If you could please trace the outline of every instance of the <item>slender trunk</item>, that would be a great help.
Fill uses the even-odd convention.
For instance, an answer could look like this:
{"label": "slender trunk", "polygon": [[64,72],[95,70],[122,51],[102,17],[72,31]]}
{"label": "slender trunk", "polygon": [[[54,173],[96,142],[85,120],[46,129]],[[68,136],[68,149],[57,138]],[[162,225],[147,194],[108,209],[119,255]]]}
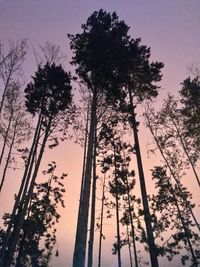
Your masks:
{"label": "slender trunk", "polygon": [[16,197],[12,212],[10,221],[8,226],[6,232],[5,238],[3,242],[2,247],[0,254],[0,266],[2,266],[2,262],[8,243],[8,241],[10,237],[11,230],[15,221],[16,216],[16,212],[19,207],[19,203],[21,202],[24,189],[27,178],[27,176],[32,170],[32,169],[34,158],[36,151],[40,133],[41,129],[41,124],[42,118],[43,117],[39,116],[35,133],[32,144],[27,161],[24,173],[21,184],[19,190],[19,191]]}
{"label": "slender trunk", "polygon": [[[21,264],[21,258],[23,255],[23,249],[25,245],[25,242],[27,234],[28,234],[27,229],[23,230],[24,232],[20,242],[18,251],[19,251],[17,256],[16,267],[23,267]],[[48,189],[46,193],[46,199],[49,199],[50,193],[50,189],[53,177],[53,172],[48,182]],[[40,214],[41,218],[41,222],[43,222],[45,217],[46,211],[48,205],[47,202],[44,206],[44,208],[42,214]],[[33,255],[32,259],[32,263],[34,267],[38,266],[37,261],[37,255]],[[35,236],[34,237],[34,241],[35,245],[37,244],[38,246],[41,236],[39,235]],[[31,214],[31,206],[32,204],[30,199],[30,202],[28,210],[28,215],[26,219],[27,220],[30,218]],[[32,232],[34,236],[34,231],[34,229]],[[33,263],[34,261],[34,265]]]}
{"label": "slender trunk", "polygon": [[11,54],[10,51],[5,57],[2,55],[0,55],[1,56],[0,67],[3,63],[4,65],[4,63]]}
{"label": "slender trunk", "polygon": [[130,193],[128,188],[128,194],[127,192],[128,198],[128,203],[129,211],[129,215],[131,227],[132,239],[133,245],[134,257],[135,263],[135,267],[138,267],[137,249],[136,248],[135,233],[135,228],[133,222],[132,214],[131,210],[131,206]]}
{"label": "slender trunk", "polygon": [[[86,161],[87,160],[86,157],[87,148],[88,138],[88,132],[89,116],[89,103],[88,106],[86,122],[85,136],[84,145],[84,153],[83,158],[82,175],[81,183],[80,196],[79,205],[78,214],[78,218],[80,218],[81,214],[82,203],[83,199],[83,191],[85,175]],[[77,230],[79,226],[79,220],[77,220]]]}
{"label": "slender trunk", "polygon": [[92,267],[93,263],[93,247],[94,239],[95,221],[95,216],[96,198],[96,178],[97,180],[96,173],[96,149],[97,143],[96,145],[97,140],[96,135],[96,124],[95,127],[95,132],[94,145],[93,168],[93,177],[92,194],[91,212],[90,230],[90,233],[88,249],[88,267]]}
{"label": "slender trunk", "polygon": [[[85,173],[86,157],[87,148],[88,136],[88,132],[89,116],[89,103],[88,105],[87,115],[86,122],[85,136],[84,147],[83,163],[82,170],[82,174],[81,185],[80,196],[80,200],[79,200],[80,202],[81,203],[82,203],[83,187],[84,183]],[[78,213],[78,217],[81,215],[79,215],[80,213],[81,205],[80,203],[79,208]],[[77,226],[78,228],[78,225]]]}
{"label": "slender trunk", "polygon": [[[179,182],[170,165],[167,159],[164,154],[164,153],[156,136],[151,125],[150,119],[149,119],[147,115],[146,117],[148,124],[148,128],[149,128],[152,135],[160,152],[160,153],[166,164],[173,178],[176,183],[180,193],[182,195],[182,191],[180,186],[180,182]],[[186,200],[184,196],[182,196],[185,204],[186,208],[188,208],[195,223],[195,224],[199,231],[200,231],[200,225],[197,220],[194,214],[190,204],[188,203],[187,198]]]}
{"label": "slender trunk", "polygon": [[[35,137],[33,140],[33,142],[29,156],[31,157],[28,160],[28,164],[26,164],[27,168],[25,170],[21,185],[20,190],[19,198],[21,206],[23,205],[26,198],[28,189],[30,182],[31,176],[34,168],[36,168],[37,162],[36,156],[37,152],[38,146],[39,141],[42,127],[43,117],[39,118],[37,127],[35,135]],[[35,167],[34,165],[35,162]]]}
{"label": "slender trunk", "polygon": [[168,183],[168,187],[172,189],[170,191],[173,196],[173,197],[175,204],[175,205],[177,209],[179,218],[183,227],[183,228],[186,238],[192,257],[192,262],[193,260],[194,267],[198,267],[198,265],[195,254],[193,249],[192,244],[188,235],[188,233],[186,225],[183,217],[182,217],[178,202],[175,194],[174,191],[169,182]]}
{"label": "slender trunk", "polygon": [[184,219],[182,218],[180,210],[178,204],[177,205],[178,213],[183,227],[187,241],[192,257],[192,261],[194,265],[194,267],[198,267],[198,265],[196,257],[193,249],[192,244],[189,237],[188,238],[188,233],[187,228],[185,224]]}
{"label": "slender trunk", "polygon": [[[48,182],[48,189],[46,193],[46,199],[49,200],[50,198],[50,192],[52,181],[54,176],[53,172]],[[47,209],[49,204],[47,203],[44,205],[43,212],[42,211],[40,215],[41,217],[41,224],[44,221]],[[39,242],[41,238],[42,237],[38,234],[35,238],[35,243],[39,245]],[[31,202],[30,200],[29,209],[29,213],[30,211],[31,206]]]}
{"label": "slender trunk", "polygon": [[121,267],[121,244],[120,233],[119,218],[119,201],[117,192],[115,197],[116,205],[116,218],[117,234],[117,247],[118,263],[118,267]]}
{"label": "slender trunk", "polygon": [[133,267],[133,263],[131,251],[131,243],[129,233],[128,225],[126,225],[127,229],[126,228],[127,232],[127,237],[128,247],[129,253],[130,263],[130,267]]}
{"label": "slender trunk", "polygon": [[86,124],[85,136],[84,149],[83,164],[82,171],[82,175],[81,188],[80,201],[82,201],[83,186],[84,184],[85,171],[86,157],[87,146],[88,138],[88,132],[89,116],[89,103],[88,105],[87,113]]}
{"label": "slender trunk", "polygon": [[131,92],[130,88],[128,88],[129,92],[130,104],[131,108],[132,122],[133,132],[135,144],[135,148],[137,161],[138,169],[142,198],[144,213],[144,217],[146,228],[147,238],[149,249],[151,264],[152,267],[158,267],[159,265],[157,255],[157,250],[154,239],[151,218],[148,201],[146,187],[144,174],[142,161],[138,136],[138,132],[136,119],[136,115],[134,109],[133,101]]}
{"label": "slender trunk", "polygon": [[[135,267],[138,267],[138,262],[137,253],[135,237],[135,230],[133,220],[131,209],[131,203],[130,188],[128,182],[128,178],[126,174],[125,182],[127,187],[127,197],[128,201],[129,215],[131,227],[132,239],[134,255],[135,265]],[[124,164],[126,163],[125,161],[126,159],[124,151],[124,148],[123,151]]]}
{"label": "slender trunk", "polygon": [[116,172],[117,174],[116,160],[115,145],[114,146],[114,164],[115,174],[114,172],[115,178],[115,186],[116,190],[115,194],[116,208],[116,218],[117,234],[117,247],[118,263],[118,267],[121,267],[121,241],[120,236],[119,215],[119,198],[117,184],[117,177]]}
{"label": "slender trunk", "polygon": [[21,229],[22,229],[25,217],[27,211],[28,205],[32,196],[35,183],[42,158],[49,133],[51,120],[50,120],[48,125],[45,130],[45,133],[42,144],[39,154],[38,158],[32,177],[28,192],[25,199],[24,204],[18,212],[17,217],[17,221],[15,224],[10,240],[8,249],[6,254],[5,255],[3,263],[4,263],[3,267],[10,267],[15,251],[15,249],[19,239]]}
{"label": "slender trunk", "polygon": [[101,267],[101,257],[102,245],[103,229],[103,223],[104,209],[105,193],[105,184],[106,174],[104,174],[102,193],[101,206],[100,224],[100,229],[99,242],[99,246],[98,261],[98,267]]}
{"label": "slender trunk", "polygon": [[92,168],[93,156],[93,152],[95,133],[96,116],[97,98],[97,93],[98,92],[94,91],[91,112],[90,128],[89,132],[88,143],[87,156],[85,170],[85,175],[83,189],[82,200],[83,201],[78,204],[82,206],[79,208],[80,212],[78,215],[78,219],[76,235],[74,251],[73,258],[73,267],[84,267],[85,265],[85,256],[86,250],[87,232],[88,221],[89,203],[90,198],[91,176]]}
{"label": "slender trunk", "polygon": [[[22,236],[19,244],[18,253],[16,261],[16,266],[14,267],[23,267],[21,263],[21,259],[23,256],[23,250],[25,247],[25,243],[27,233],[28,234],[27,230],[28,230],[26,227],[25,231],[23,228],[23,236]],[[30,209],[29,209],[27,217],[27,220],[29,220],[30,216]],[[31,205],[31,200],[30,202],[30,207]]]}
{"label": "slender trunk", "polygon": [[23,255],[23,249],[25,246],[25,239],[26,233],[24,233],[19,245],[19,249],[18,253],[15,267],[23,267],[21,261],[21,259]]}
{"label": "slender trunk", "polygon": [[180,140],[180,142],[185,153],[191,166],[196,179],[199,186],[200,186],[200,181],[194,165],[190,156],[187,149],[182,136],[180,133],[178,128],[173,118],[171,116],[171,119],[176,129],[178,136]]}
{"label": "slender trunk", "polygon": [[12,112],[10,117],[9,120],[5,135],[2,149],[0,157],[0,165],[1,165],[5,150],[6,145],[8,138],[8,136],[12,120],[13,116],[13,112]]}
{"label": "slender trunk", "polygon": [[9,163],[9,162],[11,155],[12,150],[14,143],[16,134],[16,130],[17,124],[19,122],[16,121],[14,129],[14,131],[10,146],[8,154],[6,163],[4,168],[1,182],[0,187],[0,192],[1,192],[5,179],[6,174]]}
{"label": "slender trunk", "polygon": [[0,105],[0,115],[2,111],[5,98],[7,89],[9,84],[12,72],[12,67],[11,70],[10,69],[9,74],[6,80],[5,86],[4,89],[2,96],[2,97]]}

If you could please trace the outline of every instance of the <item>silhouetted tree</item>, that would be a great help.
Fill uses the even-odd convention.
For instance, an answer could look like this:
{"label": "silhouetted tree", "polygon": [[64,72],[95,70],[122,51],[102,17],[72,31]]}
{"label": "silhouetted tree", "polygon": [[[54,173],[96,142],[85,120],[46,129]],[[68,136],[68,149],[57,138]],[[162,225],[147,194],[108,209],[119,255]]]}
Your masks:
{"label": "silhouetted tree", "polygon": [[196,164],[199,158],[199,148],[195,145],[195,140],[188,135],[188,129],[185,124],[185,118],[181,111],[180,103],[176,100],[175,100],[173,96],[169,95],[168,94],[168,98],[164,100],[163,106],[160,110],[156,112],[153,108],[147,105],[146,109],[145,116],[149,122],[147,125],[151,124],[152,130],[157,133],[159,141],[163,144],[163,149],[165,146],[165,151],[170,150],[174,146],[181,148],[180,152],[182,155],[182,159],[186,167],[191,167],[191,168],[198,183],[200,185],[198,174],[196,170]]}
{"label": "silhouetted tree", "polygon": [[63,64],[65,59],[66,59],[66,55],[64,55],[61,51],[61,50],[60,46],[49,42],[45,42],[44,45],[39,45],[39,51],[33,49],[37,66],[42,66],[46,64],[47,63],[51,65],[53,63],[57,65],[59,64]]}
{"label": "silhouetted tree", "polygon": [[[115,203],[113,205],[116,211],[117,240],[117,241],[114,245],[113,252],[118,255],[118,266],[121,266],[121,246],[122,246],[128,243],[122,242],[120,231],[120,214],[119,210],[123,209],[122,208],[121,198],[127,195],[129,196],[129,201],[131,201],[130,197],[130,191],[133,187],[134,183],[134,179],[132,182],[128,181],[128,177],[134,176],[134,172],[131,172],[127,169],[129,168],[130,156],[129,156],[132,151],[131,146],[129,146],[123,142],[119,135],[120,131],[119,118],[116,117],[115,120],[109,121],[111,122],[103,123],[100,134],[102,140],[104,140],[103,144],[101,139],[101,146],[103,145],[105,153],[103,155],[102,167],[103,172],[108,171],[113,178],[113,180],[109,183],[110,191],[115,199]],[[134,229],[132,237],[133,239],[133,244],[135,240]],[[132,220],[132,215],[130,212],[129,215]],[[135,259],[137,265],[137,256]],[[122,128],[123,134],[125,134],[125,130],[124,132]]]}
{"label": "silhouetted tree", "polygon": [[199,78],[200,76],[200,63],[197,59],[197,61],[194,61],[191,65],[187,67],[187,69],[189,73],[192,77],[196,77]]}
{"label": "silhouetted tree", "polygon": [[97,179],[96,168],[96,157],[97,159],[96,151],[97,139],[96,134],[96,130],[95,132],[94,143],[94,147],[93,164],[93,177],[92,192],[91,209],[90,229],[90,232],[88,244],[88,267],[92,267],[93,259],[93,249],[94,239],[95,221],[95,217],[96,199],[96,184]]}
{"label": "silhouetted tree", "polygon": [[8,148],[7,157],[3,159],[5,163],[3,167],[3,171],[1,179],[0,190],[1,191],[3,186],[6,175],[7,169],[12,166],[10,161],[13,159],[13,150],[18,150],[24,142],[29,140],[31,136],[31,125],[28,119],[27,114],[25,110],[25,107],[22,94],[20,90],[20,85],[13,82],[8,86],[5,97],[4,105],[1,118],[1,134],[3,138],[3,144],[0,159],[0,165],[1,165],[3,157],[6,151],[6,147]]}
{"label": "silhouetted tree", "polygon": [[[157,194],[153,198],[153,207],[154,211],[161,213],[160,220],[158,220],[154,216],[155,222],[154,228],[158,231],[158,235],[164,231],[171,231],[171,237],[167,236],[167,241],[164,242],[164,246],[160,250],[161,255],[166,254],[168,259],[172,260],[173,256],[181,253],[181,250],[185,248],[188,254],[184,255],[181,255],[181,260],[184,265],[185,261],[191,258],[191,266],[198,266],[200,239],[200,237],[194,232],[192,228],[193,224],[191,219],[191,215],[189,211],[185,206],[185,200],[192,206],[191,201],[191,195],[184,186],[180,182],[181,189],[181,193],[177,186],[172,183],[170,175],[168,175],[166,165],[162,167],[158,166],[154,168],[152,172],[152,176],[156,181],[156,187],[158,190]],[[185,194],[185,199],[184,201],[182,195]],[[165,238],[161,238],[162,241]]]}
{"label": "silhouetted tree", "polygon": [[[171,111],[169,106],[166,106],[166,111],[165,109],[159,113],[155,113],[155,110],[151,108],[147,108],[145,113],[146,123],[147,127],[149,128],[154,140],[156,147],[152,151],[154,152],[158,149],[171,175],[175,182],[180,193],[181,194],[181,190],[180,181],[183,176],[185,176],[185,172],[188,168],[188,164],[184,159],[184,155],[188,155],[190,159],[189,163],[195,164],[198,154],[192,143],[185,138],[185,130],[183,130],[183,134],[177,136],[177,129],[181,122],[181,118],[176,123],[175,130],[174,127],[174,123],[173,121],[174,117],[171,117]],[[197,228],[200,230],[199,224],[194,214],[189,202],[185,199],[185,195],[182,194],[183,199],[186,207],[190,212]],[[184,153],[180,150],[180,146],[177,145],[177,138],[179,139],[181,138],[181,145],[185,145]],[[185,152],[187,148],[187,154]]]}
{"label": "silhouetted tree", "polygon": [[182,114],[184,118],[185,118],[184,123],[186,127],[188,136],[193,138],[194,142],[200,151],[200,133],[199,135],[200,122],[200,83],[198,75],[196,78],[192,79],[190,77],[184,80],[182,84],[182,88],[180,91],[181,100],[180,100],[183,105],[181,109]]}
{"label": "silhouetted tree", "polygon": [[[128,170],[130,163],[131,159],[129,154],[133,152],[133,148],[129,145],[125,143],[122,143],[122,149],[123,155],[122,153],[123,163],[123,170],[122,174],[124,183],[126,188],[126,193],[123,197],[123,199],[125,203],[125,207],[124,218],[122,216],[121,221],[121,222],[126,224],[127,226],[127,242],[129,247],[130,261],[132,265],[131,246],[131,238],[132,240],[134,255],[135,267],[138,267],[138,260],[136,246],[136,238],[135,227],[133,222],[134,202],[136,201],[135,196],[131,195],[131,191],[133,188],[135,184],[135,179],[133,179],[130,183],[129,178],[133,178],[135,175],[134,171],[130,172]],[[129,234],[128,225],[130,224],[131,229],[131,233],[129,238]],[[126,206],[127,203],[127,208]]]}
{"label": "silhouetted tree", "polygon": [[82,202],[80,202],[80,206],[77,227],[75,246],[73,260],[73,267],[81,266],[80,267],[84,266],[85,260],[85,253],[87,233],[88,215],[90,192],[91,178],[92,164],[94,152],[94,144],[97,108],[98,98],[99,94],[102,98],[102,93],[106,93],[110,94],[110,90],[122,86],[122,80],[120,76],[120,68],[122,67],[124,60],[121,51],[127,43],[128,38],[127,34],[128,28],[123,21],[119,21],[116,13],[110,14],[101,10],[98,12],[94,12],[88,19],[86,24],[82,25],[83,33],[75,35],[69,35],[71,42],[71,47],[74,53],[74,55],[72,63],[77,66],[76,72],[81,80],[86,84],[92,95],[89,133],[88,138],[87,159],[85,171],[85,175],[82,198]]}
{"label": "silhouetted tree", "polygon": [[[56,225],[59,221],[60,216],[57,209],[60,204],[64,208],[63,194],[65,191],[62,181],[67,175],[63,173],[60,178],[54,174],[56,168],[56,164],[57,163],[53,162],[48,165],[48,169],[42,174],[49,176],[48,181],[40,184],[36,184],[34,192],[30,201],[26,216],[20,234],[20,238],[19,243],[17,247],[16,259],[14,261],[16,267],[30,266],[39,266],[43,267],[48,266],[52,253],[56,243]],[[9,220],[9,216],[7,213],[4,217],[5,224],[8,224]],[[1,237],[3,240],[3,232]],[[56,255],[58,255],[58,251],[56,251]]]}
{"label": "silhouetted tree", "polygon": [[[127,110],[130,115],[130,124],[133,130],[134,139],[135,147],[135,152],[137,161],[139,177],[143,205],[144,211],[144,218],[145,222],[151,262],[152,267],[158,267],[157,251],[154,239],[148,200],[144,174],[142,160],[138,135],[138,126],[139,124],[136,120],[136,116],[135,109],[138,103],[142,102],[146,99],[150,99],[157,96],[158,92],[158,86],[154,83],[160,81],[162,76],[160,72],[163,66],[163,64],[159,62],[149,62],[150,54],[150,48],[145,47],[147,46],[140,45],[140,39],[135,40],[131,39],[127,50],[125,54],[126,55],[127,67],[126,72],[127,78],[125,81],[126,91],[129,101],[128,110]],[[121,111],[126,110],[124,103],[121,106]]]}
{"label": "silhouetted tree", "polygon": [[[26,166],[19,191],[14,205],[10,223],[7,230],[7,237],[1,253],[1,262],[5,267],[10,265],[19,239],[20,231],[22,227],[27,209],[33,192],[35,182],[45,148],[48,139],[59,125],[60,123],[64,121],[65,127],[68,127],[72,120],[74,115],[74,109],[71,103],[72,100],[70,78],[70,74],[64,71],[61,66],[57,66],[54,64],[50,65],[47,63],[44,67],[40,67],[33,78],[33,84],[32,82],[28,84],[25,90],[26,106],[29,112],[34,115],[38,114],[38,122],[36,127],[35,134],[27,161]],[[54,137],[55,144],[51,144],[51,148],[58,143]],[[34,161],[37,150],[38,156],[34,165]],[[39,149],[39,143],[40,137],[42,138],[41,142],[41,146]]]}
{"label": "silhouetted tree", "polygon": [[100,223],[97,223],[97,228],[99,228],[99,236],[98,253],[98,267],[101,267],[102,248],[102,238],[104,238],[103,233],[103,225],[104,213],[105,197],[105,189],[106,175],[106,171],[104,174],[102,186],[102,191],[101,206],[100,219]]}
{"label": "silhouetted tree", "polygon": [[[144,204],[144,212],[152,266],[158,266],[156,247],[154,243],[153,233],[151,225],[151,217],[149,211],[144,177],[138,139],[137,126],[134,109],[133,99],[141,101],[147,98],[155,97],[157,94],[157,87],[154,82],[160,81],[161,77],[160,71],[164,64],[156,62],[154,63],[149,63],[150,49],[145,46],[140,45],[140,39],[132,40],[128,35],[128,26],[122,21],[118,21],[117,13],[108,14],[102,10],[98,12],[94,12],[89,18],[86,24],[82,25],[84,32],[70,37],[71,41],[71,47],[74,51],[73,64],[79,65],[76,69],[78,75],[87,85],[91,89],[93,96],[93,109],[91,108],[91,135],[91,139],[89,137],[88,145],[91,141],[91,146],[87,145],[89,153],[87,159],[91,159],[88,168],[86,184],[85,191],[83,195],[85,199],[84,204],[84,218],[82,215],[78,224],[76,241],[74,256],[74,267],[84,263],[87,231],[87,223],[89,203],[92,157],[92,145],[94,138],[94,130],[96,109],[95,109],[97,98],[97,92],[103,91],[107,97],[105,99],[107,103],[118,104],[120,99],[122,110],[126,109],[123,104],[127,93],[130,101],[129,109],[131,124],[133,128],[135,140],[135,146],[139,170],[143,202]],[[120,90],[125,86],[127,90]]]}
{"label": "silhouetted tree", "polygon": [[0,107],[0,114],[2,111],[3,105],[4,103],[5,95],[9,85],[13,80],[15,74],[20,76],[22,69],[22,65],[25,59],[26,54],[27,50],[27,40],[25,39],[21,39],[15,42],[9,42],[9,50],[7,53],[3,51],[3,47],[1,45],[1,53],[0,58],[1,62],[0,67],[0,78],[1,78],[4,85]]}

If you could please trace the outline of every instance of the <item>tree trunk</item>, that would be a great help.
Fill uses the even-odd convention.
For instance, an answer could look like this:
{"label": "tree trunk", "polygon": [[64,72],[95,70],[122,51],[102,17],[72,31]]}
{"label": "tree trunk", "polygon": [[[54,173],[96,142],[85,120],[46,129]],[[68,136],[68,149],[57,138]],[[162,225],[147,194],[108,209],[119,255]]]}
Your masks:
{"label": "tree trunk", "polygon": [[98,267],[101,267],[101,257],[102,245],[103,229],[103,223],[104,209],[105,193],[105,182],[106,176],[104,173],[103,186],[102,191],[103,189],[101,203],[102,203],[101,208],[100,223],[100,229],[99,242],[99,246],[98,261]]}
{"label": "tree trunk", "polygon": [[[15,267],[23,267],[21,264],[21,257],[24,256],[23,253],[23,249],[25,245],[25,240],[28,233],[27,229],[23,230],[24,232],[19,245],[17,258],[16,265]],[[49,180],[48,181],[48,189],[46,193],[46,199],[48,200],[50,196],[50,190],[53,177],[53,175],[54,177],[53,172]],[[41,218],[41,222],[43,222],[45,217],[46,211],[48,204],[46,203],[42,212],[42,214],[40,214]],[[35,255],[31,258],[32,264],[32,266],[35,267],[39,266],[37,262],[37,255]],[[42,236],[38,235],[34,237],[34,240],[35,244],[39,245],[39,240],[40,242],[41,237]],[[28,215],[26,219],[27,221],[30,217],[31,213],[31,204],[32,206],[31,198],[29,205],[28,211]],[[34,232],[33,233],[34,235]]]}
{"label": "tree trunk", "polygon": [[7,252],[5,255],[3,263],[4,263],[3,267],[10,267],[15,251],[16,246],[19,239],[20,234],[24,221],[28,206],[29,203],[32,196],[35,183],[42,158],[49,133],[51,123],[51,119],[48,125],[45,130],[45,133],[42,144],[39,154],[32,177],[28,192],[24,201],[22,201],[23,207],[21,206],[18,212],[17,217],[16,223],[14,224],[14,228],[11,236]]}
{"label": "tree trunk", "polygon": [[117,247],[118,263],[118,267],[121,267],[121,241],[120,236],[119,215],[119,197],[117,185],[117,179],[116,172],[117,174],[116,161],[115,144],[114,145],[114,164],[115,174],[114,172],[115,178],[115,186],[116,190],[115,194],[116,208],[116,218],[117,234]]}
{"label": "tree trunk", "polygon": [[86,161],[85,174],[83,189],[82,200],[83,201],[78,204],[82,206],[79,208],[80,212],[78,215],[77,229],[76,234],[75,244],[73,258],[73,267],[84,267],[85,265],[85,256],[86,250],[87,232],[88,220],[89,204],[90,196],[91,178],[93,155],[94,142],[95,134],[96,114],[97,102],[97,92],[95,91],[94,90],[91,112],[90,128],[89,132],[88,143],[87,157]]}
{"label": "tree trunk", "polygon": [[[78,217],[79,219],[81,206],[82,204],[83,190],[85,176],[85,172],[86,158],[87,147],[88,137],[88,132],[89,116],[89,103],[88,106],[87,114],[86,125],[85,133],[84,150],[83,160],[82,173],[82,177],[81,182],[80,197],[79,204]],[[78,219],[77,221],[77,229],[78,227]]]}
{"label": "tree trunk", "polygon": [[94,143],[93,168],[93,177],[92,194],[91,212],[90,230],[90,234],[88,246],[88,267],[92,267],[93,263],[93,246],[94,240],[95,222],[95,216],[96,198],[96,178],[97,180],[96,173],[96,149],[97,143],[96,145],[97,140],[96,135],[96,124],[95,127],[95,134]]}
{"label": "tree trunk", "polygon": [[[126,174],[125,184],[126,182],[127,190],[127,197],[128,201],[129,215],[131,227],[132,239],[134,255],[135,265],[135,267],[138,267],[138,262],[137,253],[135,237],[135,229],[134,227],[132,214],[131,209],[131,203],[130,190],[128,180],[128,178]],[[123,156],[124,164],[126,164],[126,159],[124,151],[124,148],[123,151]]]}
{"label": "tree trunk", "polygon": [[13,224],[15,221],[16,216],[16,212],[19,207],[19,204],[22,199],[22,196],[27,178],[27,174],[31,172],[33,164],[35,153],[36,153],[37,145],[38,142],[41,129],[41,124],[42,118],[43,117],[39,116],[35,133],[32,144],[27,161],[24,173],[21,184],[19,190],[19,191],[16,197],[12,212],[10,221],[8,226],[6,232],[5,238],[3,242],[1,251],[0,256],[0,266],[2,266],[2,262],[8,243],[9,237],[10,239],[10,234]]}
{"label": "tree trunk", "polygon": [[19,245],[18,253],[16,261],[16,263],[15,267],[23,267],[21,263],[21,258],[23,255],[23,249],[25,245],[25,239],[26,233],[24,233]]}
{"label": "tree trunk", "polygon": [[142,161],[138,136],[138,132],[136,119],[136,115],[134,109],[133,101],[131,91],[128,87],[131,110],[132,122],[133,132],[135,144],[135,148],[137,161],[139,178],[142,197],[143,206],[144,212],[144,217],[146,228],[147,238],[149,249],[151,264],[152,267],[158,267],[159,265],[157,257],[157,250],[154,239],[151,218],[148,201],[146,189],[145,179],[144,174]]}
{"label": "tree trunk", "polygon": [[127,237],[128,247],[129,253],[130,263],[130,267],[133,267],[133,264],[131,250],[131,245],[129,233],[128,225],[126,225],[127,229]]}
{"label": "tree trunk", "polygon": [[12,120],[13,116],[13,112],[12,111],[10,118],[9,117],[9,121],[6,131],[4,139],[3,137],[4,140],[2,149],[0,159],[0,166],[4,155],[6,145],[8,138],[8,136]]}
{"label": "tree trunk", "polygon": [[[182,196],[182,193],[179,182],[170,165],[166,157],[165,156],[163,151],[155,134],[154,133],[153,129],[151,125],[150,119],[149,119],[147,115],[146,117],[148,124],[149,129],[153,137],[160,152],[160,153],[164,160],[172,176],[176,183],[180,193],[181,193]],[[185,203],[186,208],[188,208],[195,223],[195,224],[199,231],[200,231],[200,226],[196,218],[190,205],[187,200],[186,200],[183,195],[183,199]]]}
{"label": "tree trunk", "polygon": [[128,194],[128,199],[129,215],[131,227],[132,238],[133,248],[134,253],[135,267],[138,267],[137,251],[136,247],[135,236],[135,229],[134,227],[132,215],[131,208],[130,192],[128,190],[127,196]]}
{"label": "tree trunk", "polygon": [[83,188],[84,182],[85,172],[86,156],[87,148],[88,136],[88,132],[89,116],[89,103],[88,105],[87,113],[86,124],[85,134],[84,149],[83,161],[82,172],[81,188],[80,195],[80,203],[82,200]]}
{"label": "tree trunk", "polygon": [[173,121],[174,126],[176,129],[178,136],[180,140],[180,142],[185,153],[191,166],[196,179],[199,186],[200,188],[200,181],[194,165],[194,163],[193,163],[191,158],[189,154],[183,139],[182,135],[181,135],[177,126],[176,123],[172,117],[171,116],[172,123]]}
{"label": "tree trunk", "polygon": [[[28,235],[28,229],[26,228],[27,229],[23,229],[23,236],[21,236],[21,239],[19,243],[18,249],[18,253],[16,261],[16,266],[14,267],[23,267],[21,263],[21,259],[24,255],[23,252],[23,248],[24,248],[26,244],[25,244],[27,233]],[[29,209],[28,214],[26,219],[29,220],[30,216],[30,211]],[[31,205],[31,200],[30,203],[29,208]]]}
{"label": "tree trunk", "polygon": [[12,72],[12,67],[9,72],[9,74],[6,80],[5,86],[3,92],[1,101],[0,106],[0,115],[2,111],[5,98],[7,89],[10,81]]}
{"label": "tree trunk", "polygon": [[173,197],[175,204],[175,205],[177,209],[179,218],[183,227],[183,228],[187,241],[192,257],[192,261],[194,265],[192,266],[197,267],[198,267],[198,265],[196,257],[193,249],[192,244],[190,240],[190,237],[188,235],[187,227],[186,227],[184,219],[182,215],[181,214],[181,213],[178,202],[176,198],[175,192],[174,191],[169,182],[168,183],[169,190],[171,187],[171,190],[170,191]]}
{"label": "tree trunk", "polygon": [[4,182],[8,166],[11,155],[12,150],[14,143],[16,134],[16,130],[17,124],[19,122],[16,121],[14,129],[14,131],[12,139],[9,150],[5,166],[3,172],[2,178],[0,186],[0,192],[1,192]]}

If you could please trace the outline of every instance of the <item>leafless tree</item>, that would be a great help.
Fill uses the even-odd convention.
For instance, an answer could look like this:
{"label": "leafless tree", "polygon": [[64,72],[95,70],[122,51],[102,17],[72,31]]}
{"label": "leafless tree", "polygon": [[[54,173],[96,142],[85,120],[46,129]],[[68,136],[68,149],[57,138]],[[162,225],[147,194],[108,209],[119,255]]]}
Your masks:
{"label": "leafless tree", "polygon": [[0,114],[1,114],[7,89],[8,89],[9,84],[14,80],[14,76],[17,75],[21,75],[22,73],[22,65],[25,59],[25,58],[27,51],[27,39],[19,39],[17,42],[9,41],[8,46],[8,52],[4,52],[2,44],[0,47],[1,47],[0,56],[0,79],[2,80],[3,86],[1,101],[0,106]]}
{"label": "leafless tree", "polygon": [[53,63],[59,64],[63,64],[66,58],[66,56],[65,54],[61,52],[61,50],[60,46],[46,41],[44,45],[39,45],[39,47],[38,51],[34,48],[33,47],[33,52],[34,54],[37,66],[44,65],[45,63],[49,63],[50,65]]}
{"label": "leafless tree", "polygon": [[[24,101],[20,86],[20,84],[15,82],[10,83],[5,96],[5,100],[3,109],[2,114],[0,126],[0,134],[3,140],[2,149],[0,155],[0,166],[4,165],[3,168],[3,174],[1,178],[0,189],[1,192],[5,179],[7,170],[10,165],[14,149],[16,153],[16,149],[20,148],[23,143],[30,139],[31,133],[31,124],[25,109]],[[4,164],[2,163],[4,158]]]}

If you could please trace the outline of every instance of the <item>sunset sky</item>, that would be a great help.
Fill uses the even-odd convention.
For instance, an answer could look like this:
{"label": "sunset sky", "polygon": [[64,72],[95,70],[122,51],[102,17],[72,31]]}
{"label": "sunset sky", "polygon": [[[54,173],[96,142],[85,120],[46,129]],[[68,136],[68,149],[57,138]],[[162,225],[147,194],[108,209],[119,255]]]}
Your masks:
{"label": "sunset sky", "polygon": [[[27,59],[24,65],[25,77],[26,83],[30,81],[31,77],[36,70],[36,65],[33,53],[31,48],[37,49],[39,44],[43,44],[47,41],[59,45],[68,58],[65,64],[66,70],[73,70],[69,63],[71,59],[72,53],[69,48],[69,41],[67,37],[67,33],[74,34],[81,32],[81,24],[85,23],[88,17],[92,12],[101,8],[109,12],[116,11],[120,20],[124,20],[130,27],[130,35],[134,38],[141,37],[141,43],[150,47],[152,52],[152,60],[162,61],[165,65],[163,72],[163,79],[160,85],[162,89],[158,98],[157,103],[159,105],[168,92],[174,93],[176,96],[181,87],[180,83],[189,75],[188,68],[193,62],[200,62],[200,0],[101,0],[0,0],[0,42],[6,44],[8,40],[16,40],[20,38],[28,38],[29,50]],[[60,253],[60,257],[52,262],[52,266],[61,267],[71,267],[75,233],[80,185],[82,161],[82,150],[78,145],[71,142],[66,142],[54,150],[49,151],[44,160],[43,166],[51,160],[56,160],[58,167],[58,173],[67,172],[68,176],[66,180],[66,207],[62,214],[61,222],[59,226],[58,239],[58,246]],[[0,208],[1,214],[10,209],[12,204],[11,200],[18,187],[20,174],[18,172],[12,173],[5,185],[6,189],[0,198]],[[108,225],[106,229],[107,237],[103,251],[103,267],[116,267],[116,263],[117,257],[111,255],[111,246],[113,239],[112,225]],[[151,168],[155,158],[147,159],[146,147],[151,138],[147,130],[141,124],[140,129],[142,146],[145,157],[146,173]],[[193,182],[185,182],[194,192],[195,199],[197,199],[198,195],[194,188],[196,184]],[[148,192],[152,190],[150,178],[147,182]],[[162,267],[169,266],[168,263],[163,263]],[[128,256],[124,253],[124,260]],[[109,234],[112,240],[109,243]],[[125,263],[122,267],[127,267]]]}

